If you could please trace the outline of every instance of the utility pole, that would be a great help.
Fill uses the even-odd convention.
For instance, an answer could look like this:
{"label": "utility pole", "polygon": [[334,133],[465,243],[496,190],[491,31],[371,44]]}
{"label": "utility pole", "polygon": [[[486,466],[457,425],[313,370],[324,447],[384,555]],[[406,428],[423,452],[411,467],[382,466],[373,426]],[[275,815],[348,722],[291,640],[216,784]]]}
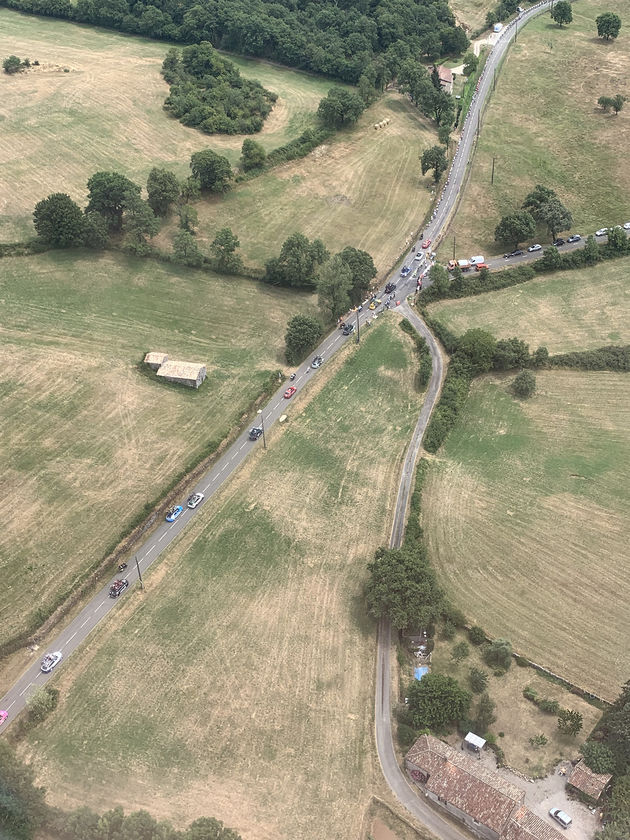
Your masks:
{"label": "utility pole", "polygon": [[492,185],[494,181],[495,165],[495,158],[493,155],[492,162],[492,166],[491,181],[491,185]]}
{"label": "utility pole", "polygon": [[493,92],[496,88],[496,66],[493,71]]}
{"label": "utility pole", "polygon": [[356,343],[359,344],[360,342],[360,314],[358,309],[357,308],[356,317]]}
{"label": "utility pole", "polygon": [[515,41],[516,43],[518,32],[518,20],[516,20],[515,27],[514,43]]}
{"label": "utility pole", "polygon": [[457,237],[453,236],[453,259],[455,259],[456,249],[456,238]]}
{"label": "utility pole", "polygon": [[138,576],[141,588],[142,591],[143,589],[143,581],[141,573],[138,559],[136,554],[135,559]]}
{"label": "utility pole", "polygon": [[480,132],[480,113],[478,112],[477,131],[477,138],[479,138]]}

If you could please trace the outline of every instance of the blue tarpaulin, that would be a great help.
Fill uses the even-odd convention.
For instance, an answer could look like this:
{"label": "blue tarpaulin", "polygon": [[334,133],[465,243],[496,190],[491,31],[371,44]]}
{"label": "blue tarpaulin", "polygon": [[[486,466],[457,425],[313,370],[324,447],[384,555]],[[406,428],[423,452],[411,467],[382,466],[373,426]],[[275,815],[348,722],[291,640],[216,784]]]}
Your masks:
{"label": "blue tarpaulin", "polygon": [[419,681],[429,672],[429,668],[426,666],[421,666],[414,669],[414,675],[415,679]]}

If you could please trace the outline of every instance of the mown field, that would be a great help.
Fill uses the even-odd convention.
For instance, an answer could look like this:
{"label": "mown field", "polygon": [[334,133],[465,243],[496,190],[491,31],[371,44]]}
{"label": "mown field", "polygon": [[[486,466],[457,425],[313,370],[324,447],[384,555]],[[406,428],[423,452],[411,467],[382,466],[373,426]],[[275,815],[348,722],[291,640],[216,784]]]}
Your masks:
{"label": "mown field", "polygon": [[[582,0],[572,6],[574,23],[560,30],[546,14],[534,19],[519,35],[497,77],[496,90],[486,112],[479,142],[458,214],[446,240],[450,249],[454,234],[460,255],[501,253],[504,245],[494,243],[494,230],[501,216],[519,208],[528,192],[539,182],[555,190],[574,216],[574,230],[586,235],[603,226],[630,220],[630,169],[626,161],[626,138],[630,113],[627,108],[617,116],[603,113],[596,103],[600,95],[630,95],[630,34],[623,27],[617,40],[608,42],[597,38],[595,19],[605,9],[596,0]],[[630,0],[622,0],[615,11],[623,20],[630,19]],[[534,241],[549,242],[543,230]],[[494,185],[490,184],[493,156],[495,160]]]}
{"label": "mown field", "polygon": [[[309,296],[278,291],[246,281],[228,281],[213,275],[120,256],[53,252],[33,258],[3,258],[0,291],[2,310],[0,365],[0,471],[3,477],[3,504],[12,512],[0,532],[0,572],[2,576],[0,642],[25,627],[37,606],[45,607],[70,587],[77,574],[98,560],[148,502],[157,498],[170,479],[239,421],[272,372],[284,366],[282,356],[286,321],[296,312],[312,310]],[[158,382],[139,366],[146,350],[166,351],[171,358],[206,362],[209,377],[199,391]]]}
{"label": "mown field", "polygon": [[[306,158],[278,167],[258,178],[238,185],[224,197],[202,200],[196,204],[200,222],[198,240],[206,247],[221,227],[228,226],[239,236],[243,255],[247,263],[262,266],[266,260],[278,253],[282,243],[291,232],[299,231],[311,238],[319,237],[333,253],[348,245],[366,250],[372,255],[379,272],[387,270],[422,223],[429,205],[430,176],[421,177],[419,158],[422,149],[437,142],[435,136],[417,110],[399,94],[388,93],[364,114],[356,128],[339,133],[332,142],[317,148]],[[176,225],[172,224],[157,240],[166,248]],[[392,120],[386,128],[374,131],[373,124],[387,117]]]}
{"label": "mown field", "polygon": [[[75,200],[84,201],[87,178],[97,170],[117,170],[143,185],[152,166],[164,166],[182,177],[188,175],[190,154],[209,146],[237,162],[244,137],[212,137],[181,125],[161,110],[169,88],[160,75],[161,62],[170,45],[71,23],[0,9],[0,55],[14,54],[41,62],[39,67],[15,76],[0,75],[0,241],[15,241],[33,234],[31,215],[35,203],[52,192],[68,192]],[[245,76],[256,79],[280,96],[261,133],[254,137],[268,149],[278,147],[299,134],[313,122],[318,102],[331,86],[329,81],[261,62],[231,57]]]}
{"label": "mown field", "polygon": [[367,560],[378,545],[387,542],[402,457],[422,399],[413,387],[417,360],[410,341],[389,316],[330,361],[288,408],[289,421],[268,431],[266,452],[259,444],[241,470],[199,512],[179,540],[148,574],[144,596],[134,589],[58,676],[61,706],[26,746],[41,779],[58,805],[146,807],[153,813],[186,823],[200,814],[212,814],[240,831],[245,839],[358,837],[362,816],[378,777],[372,737],[373,715],[374,627],[366,618],[362,590]]}
{"label": "mown field", "polygon": [[626,646],[630,589],[627,546],[630,535],[627,516],[628,496],[626,477],[630,463],[630,443],[626,432],[630,411],[630,390],[626,374],[555,371],[537,373],[537,394],[527,402],[514,401],[508,389],[511,378],[486,377],[474,383],[463,414],[428,473],[423,495],[423,524],[431,558],[445,587],[470,620],[493,636],[511,639],[516,649],[581,686],[612,700],[627,677]]}
{"label": "mown field", "polygon": [[487,13],[497,5],[493,0],[452,0],[449,5],[455,15],[458,22],[465,27],[469,38],[471,37],[484,26]]}
{"label": "mown field", "polygon": [[543,344],[553,353],[595,348],[612,344],[630,344],[630,285],[628,281],[630,258],[606,262],[580,271],[558,272],[542,276],[523,284],[487,294],[456,300],[441,301],[429,306],[430,313],[458,335],[473,327],[483,327],[499,338],[519,337],[529,343],[531,350]]}

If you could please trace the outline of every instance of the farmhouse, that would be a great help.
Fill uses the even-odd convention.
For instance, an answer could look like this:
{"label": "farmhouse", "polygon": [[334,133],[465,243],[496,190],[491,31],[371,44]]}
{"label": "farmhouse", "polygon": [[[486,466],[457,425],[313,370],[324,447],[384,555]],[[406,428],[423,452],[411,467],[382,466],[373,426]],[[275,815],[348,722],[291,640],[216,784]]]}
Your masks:
{"label": "farmhouse", "polygon": [[444,66],[440,66],[436,68],[438,73],[440,84],[443,90],[452,95],[453,89],[453,75],[452,70]]}
{"label": "farmhouse", "polygon": [[567,781],[567,785],[576,789],[584,794],[596,803],[612,778],[612,774],[597,774],[586,765],[581,759],[573,769]]}
{"label": "farmhouse", "polygon": [[206,366],[200,363],[186,362],[171,360],[162,364],[157,371],[157,376],[167,381],[188,386],[189,387],[198,388],[206,377]]}
{"label": "farmhouse", "polygon": [[157,371],[161,365],[168,361],[168,354],[161,352],[148,352],[144,359],[144,363],[148,365],[152,370]]}
{"label": "farmhouse", "polygon": [[485,840],[560,840],[561,834],[524,806],[524,791],[469,757],[432,736],[423,735],[414,744],[405,757],[405,766],[415,784],[431,799],[462,822],[474,833]]}

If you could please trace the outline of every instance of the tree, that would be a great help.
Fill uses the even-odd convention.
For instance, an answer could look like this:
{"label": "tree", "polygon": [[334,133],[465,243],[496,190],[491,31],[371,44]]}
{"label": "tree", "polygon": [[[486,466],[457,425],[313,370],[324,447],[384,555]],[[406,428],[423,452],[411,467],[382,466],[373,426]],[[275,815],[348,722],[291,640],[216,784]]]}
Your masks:
{"label": "tree", "polygon": [[438,139],[440,143],[448,148],[450,138],[451,128],[450,124],[444,124],[438,127]]}
{"label": "tree", "polygon": [[607,113],[613,105],[613,101],[612,97],[606,96],[600,96],[597,101],[597,104],[602,108],[605,113]]}
{"label": "tree", "polygon": [[559,0],[552,6],[551,13],[552,19],[560,26],[566,25],[570,24],[573,20],[571,3],[566,0]]}
{"label": "tree", "polygon": [[622,111],[625,102],[628,98],[620,94],[617,94],[611,98],[611,106],[617,116],[621,109]]}
{"label": "tree", "polygon": [[439,617],[443,600],[443,594],[437,583],[434,572],[427,562],[424,548],[417,545],[393,549],[380,548],[375,553],[374,558],[368,565],[369,577],[366,590],[368,612],[376,619],[386,616],[397,630],[402,630],[409,626],[418,627],[425,627],[432,623]]}
{"label": "tree", "polygon": [[32,769],[20,761],[7,741],[3,737],[0,741],[0,767],[2,768],[0,776],[0,836],[9,840],[29,840],[42,824],[46,815],[45,789],[35,786],[35,775]]}
{"label": "tree", "polygon": [[469,646],[465,641],[461,641],[453,646],[451,653],[451,659],[456,662],[459,662],[466,658],[470,655],[470,650]]}
{"label": "tree", "polygon": [[177,261],[193,267],[198,267],[202,265],[203,261],[203,256],[197,245],[195,238],[188,230],[180,229],[173,235],[173,256]]}
{"label": "tree", "polygon": [[601,774],[613,773],[615,770],[615,760],[613,752],[607,744],[590,740],[580,746],[579,750],[584,757],[584,761],[587,766],[596,773]]}
{"label": "tree", "polygon": [[409,709],[412,715],[413,723],[416,728],[428,728],[437,732],[444,732],[455,722],[467,717],[472,695],[461,687],[455,679],[443,674],[432,672],[424,676],[421,681],[414,680],[408,690]]}
{"label": "tree", "polygon": [[319,238],[310,243],[308,238],[302,234],[296,232],[288,237],[283,244],[279,257],[270,260],[266,263],[263,281],[278,285],[300,287],[310,287],[315,286],[316,266],[322,264],[328,257],[328,253]]}
{"label": "tree", "polygon": [[285,336],[285,355],[288,363],[292,365],[298,364],[309,350],[315,347],[321,336],[323,331],[322,326],[318,320],[312,316],[300,315],[296,315],[288,322],[287,329]]}
{"label": "tree", "polygon": [[85,213],[96,212],[101,214],[106,221],[109,230],[119,231],[122,226],[123,213],[135,198],[140,199],[141,191],[140,187],[118,172],[106,172],[102,171],[94,174],[88,179],[88,202]]}
{"label": "tree", "polygon": [[45,719],[51,712],[55,710],[58,704],[59,694],[59,690],[47,686],[43,686],[34,690],[27,700],[28,715],[29,721],[35,724],[39,723]]}
{"label": "tree", "polygon": [[100,213],[95,212],[85,213],[84,228],[84,243],[86,247],[99,250],[105,248],[109,241],[109,232],[106,220]]}
{"label": "tree", "polygon": [[431,83],[436,90],[441,90],[442,88],[438,69],[436,64],[434,65],[430,74]]}
{"label": "tree", "polygon": [[458,343],[457,352],[459,356],[464,355],[470,363],[472,375],[476,375],[487,372],[491,369],[496,346],[496,341],[492,334],[480,328],[474,328],[468,330],[460,339]]}
{"label": "tree", "polygon": [[180,186],[180,197],[179,199],[180,203],[187,203],[200,197],[201,185],[199,179],[193,176],[190,176],[182,182]]}
{"label": "tree", "polygon": [[621,25],[621,18],[616,14],[611,12],[607,12],[600,15],[596,18],[596,23],[598,36],[607,40],[616,38],[619,33]]}
{"label": "tree", "polygon": [[536,379],[534,374],[530,371],[524,370],[519,373],[515,378],[512,384],[512,389],[515,395],[523,399],[526,399],[532,396],[536,390]]}
{"label": "tree", "polygon": [[190,165],[193,176],[198,180],[201,190],[220,193],[228,190],[233,177],[233,173],[228,159],[209,149],[191,154]]}
{"label": "tree", "polygon": [[421,159],[421,168],[423,176],[429,169],[433,169],[433,174],[436,184],[447,167],[447,162],[444,148],[440,146],[434,146],[422,152]]}
{"label": "tree", "polygon": [[35,207],[33,215],[35,228],[39,237],[48,244],[58,248],[72,247],[83,243],[85,234],[85,218],[80,208],[66,193],[54,193],[38,203]]}
{"label": "tree", "polygon": [[218,231],[210,246],[210,249],[216,260],[217,270],[229,273],[235,273],[242,268],[242,258],[234,252],[240,247],[240,242],[237,236],[232,232],[230,228],[224,228]]}
{"label": "tree", "polygon": [[325,126],[332,128],[339,128],[356,122],[365,109],[365,103],[359,94],[342,88],[331,88],[326,97],[321,99],[317,111],[318,116]]}
{"label": "tree", "polygon": [[243,141],[241,152],[240,167],[246,172],[262,168],[264,166],[266,158],[266,153],[262,145],[251,139],[248,138]]}
{"label": "tree", "polygon": [[322,266],[316,281],[316,287],[318,294],[318,301],[320,308],[326,317],[334,321],[350,308],[350,294],[353,283],[351,270],[339,255],[335,256]]}
{"label": "tree", "polygon": [[147,237],[152,238],[156,235],[159,229],[159,223],[149,204],[134,193],[127,200],[123,228],[125,232],[125,246],[127,250],[138,255],[148,253],[150,249]]}
{"label": "tree", "polygon": [[479,62],[479,58],[473,53],[475,52],[470,51],[465,54],[463,60],[463,72],[464,76],[468,77],[474,73],[477,69]]}
{"label": "tree", "polygon": [[214,818],[202,817],[193,821],[183,835],[183,840],[241,840],[240,836],[234,830],[224,826],[222,822]]}
{"label": "tree", "polygon": [[541,205],[538,210],[537,215],[538,220],[546,225],[553,241],[556,239],[559,232],[569,230],[573,223],[572,215],[568,209],[563,205],[557,197],[552,197]]}
{"label": "tree", "polygon": [[601,254],[598,243],[592,234],[587,237],[583,251],[583,256],[584,260],[587,265],[593,265],[601,260]]}
{"label": "tree", "polygon": [[14,55],[11,55],[3,60],[3,64],[2,64],[4,72],[8,74],[13,74],[25,69],[20,58]]}
{"label": "tree", "polygon": [[492,723],[496,720],[495,711],[496,705],[485,690],[480,697],[476,712],[475,723],[475,733],[481,736],[487,732]]}
{"label": "tree", "polygon": [[194,235],[196,231],[195,230],[198,224],[198,214],[195,208],[194,208],[188,204],[178,206],[177,213],[179,220],[179,227],[184,230]]}
{"label": "tree", "polygon": [[501,339],[497,341],[493,358],[492,368],[495,370],[507,370],[525,367],[529,362],[529,348],[527,344],[515,337],[510,339]]}
{"label": "tree", "polygon": [[534,190],[527,195],[522,205],[522,209],[530,211],[532,216],[537,219],[541,207],[551,199],[556,197],[556,193],[551,189],[539,184],[535,186]]}
{"label": "tree", "polygon": [[377,271],[372,258],[368,252],[348,246],[337,254],[350,269],[352,280],[352,286],[350,292],[350,302],[354,305],[358,305],[364,300],[369,289],[372,281],[376,277]]}
{"label": "tree", "polygon": [[432,287],[435,288],[438,293],[444,294],[448,291],[450,284],[450,278],[447,269],[442,265],[438,263],[435,263],[429,270],[428,278]]}
{"label": "tree", "polygon": [[468,637],[471,643],[476,646],[483,645],[486,641],[486,634],[482,627],[474,625],[468,631]]}
{"label": "tree", "polygon": [[172,204],[177,200],[180,194],[180,185],[175,175],[167,170],[154,167],[150,171],[147,182],[148,203],[156,216],[166,216],[168,213]]}
{"label": "tree", "polygon": [[623,253],[628,250],[628,239],[623,229],[619,227],[614,227],[608,231],[607,240],[607,247],[612,250],[619,253]]}
{"label": "tree", "polygon": [[548,362],[549,357],[549,353],[548,349],[544,346],[539,346],[532,355],[532,363],[534,367],[539,368],[546,366]]}
{"label": "tree", "polygon": [[495,240],[511,244],[514,248],[518,248],[519,243],[528,239],[534,235],[536,228],[536,223],[531,213],[527,210],[520,210],[503,217],[495,229]]}
{"label": "tree", "polygon": [[582,714],[576,711],[567,709],[561,709],[558,715],[558,730],[563,734],[574,736],[582,729],[583,723],[583,718]]}
{"label": "tree", "polygon": [[469,672],[468,677],[469,684],[472,691],[477,694],[482,693],[486,689],[488,681],[488,674],[484,671],[476,667],[472,667]]}
{"label": "tree", "polygon": [[497,639],[488,645],[483,651],[483,657],[488,665],[508,670],[511,664],[512,658],[512,647],[509,641],[502,639]]}

